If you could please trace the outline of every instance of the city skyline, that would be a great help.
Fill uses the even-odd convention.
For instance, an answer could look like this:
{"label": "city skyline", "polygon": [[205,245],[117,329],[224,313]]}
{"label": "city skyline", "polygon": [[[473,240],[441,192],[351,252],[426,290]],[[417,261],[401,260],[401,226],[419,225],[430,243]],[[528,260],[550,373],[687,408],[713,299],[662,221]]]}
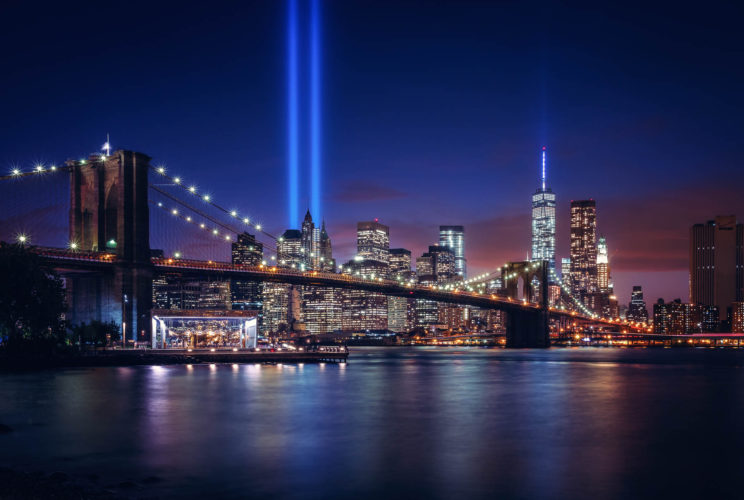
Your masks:
{"label": "city skyline", "polygon": [[[410,4],[396,8],[397,17],[377,15],[373,24],[361,21],[370,5],[327,4],[323,13],[324,88],[325,218],[340,261],[353,254],[355,222],[377,217],[391,228],[391,246],[408,248],[417,256],[436,240],[438,225],[459,224],[466,226],[468,271],[475,275],[507,260],[524,259],[530,245],[528,194],[534,192],[534,150],[546,143],[551,150],[551,186],[558,196],[556,257],[568,256],[568,200],[598,199],[598,230],[609,237],[614,286],[621,303],[629,299],[632,286],[640,283],[648,300],[686,298],[688,277],[687,235],[689,224],[723,214],[744,214],[744,207],[733,186],[741,179],[734,140],[742,128],[725,110],[742,99],[730,86],[742,69],[728,64],[708,71],[710,63],[727,57],[714,49],[728,40],[725,27],[734,16],[717,16],[695,32],[708,41],[693,49],[655,48],[644,63],[633,60],[633,50],[662,35],[674,40],[686,36],[698,13],[679,9],[671,18],[662,9],[650,10],[646,22],[667,19],[659,34],[643,29],[625,38],[628,49],[598,34],[603,29],[625,34],[631,21],[609,6],[595,12],[561,11],[540,38],[510,52],[507,37],[525,38],[505,25],[529,17],[522,7],[473,5],[468,9],[439,6],[423,11]],[[5,167],[55,161],[92,152],[110,131],[113,147],[139,149],[229,201],[240,199],[240,190],[258,186],[245,207],[280,234],[287,216],[272,207],[285,194],[284,3],[252,5],[248,30],[217,14],[220,25],[189,10],[178,15],[204,32],[183,49],[175,46],[177,23],[161,22],[173,12],[156,9],[132,28],[113,23],[108,32],[131,41],[124,45],[103,34],[75,28],[90,24],[93,13],[84,13],[61,38],[53,28],[54,16],[34,21],[38,29],[20,32],[11,25],[1,36],[17,51],[9,55],[10,76],[2,83],[6,96],[4,115],[16,125],[0,142]],[[102,87],[94,84],[58,52],[46,50],[52,40],[98,76],[124,62],[138,69]],[[616,55],[613,64],[640,73],[654,83],[651,90],[641,90],[628,75],[612,82],[615,67],[604,62],[592,69],[585,64],[604,50]],[[453,73],[439,72],[438,83],[423,83],[417,74],[435,70],[442,55],[458,62],[463,72],[480,72],[482,78],[464,80]],[[203,50],[222,49],[204,70],[175,82],[169,76],[197,65],[194,49],[203,41]],[[421,16],[432,22],[446,22],[451,38],[438,42],[427,24],[409,22]],[[602,43],[573,57],[566,51],[582,36]],[[6,17],[26,26],[33,13],[21,5],[10,8]],[[676,75],[676,95],[660,96],[655,86]],[[381,28],[390,35],[384,44],[369,45]],[[57,120],[77,116],[78,126],[59,128]],[[673,111],[682,98],[688,108],[683,120]],[[148,39],[133,39],[131,29],[154,32]],[[412,68],[402,65],[406,54],[420,54]],[[544,7],[538,23],[547,27],[550,8]],[[237,187],[231,179],[245,175],[247,187]],[[21,57],[35,60],[34,65],[12,64]],[[574,77],[563,83],[561,76],[581,73],[585,83]],[[235,58],[260,71],[248,74]],[[492,35],[494,23],[504,27],[504,35]],[[143,81],[149,82],[142,93],[130,90]],[[362,58],[372,64],[373,72],[363,72]],[[241,50],[235,39],[250,45],[255,50]],[[96,15],[114,17],[105,5]],[[429,106],[445,97],[449,107]],[[723,188],[715,180],[722,177],[732,180]],[[55,86],[46,85],[53,67]],[[709,180],[698,178],[704,167]]]}

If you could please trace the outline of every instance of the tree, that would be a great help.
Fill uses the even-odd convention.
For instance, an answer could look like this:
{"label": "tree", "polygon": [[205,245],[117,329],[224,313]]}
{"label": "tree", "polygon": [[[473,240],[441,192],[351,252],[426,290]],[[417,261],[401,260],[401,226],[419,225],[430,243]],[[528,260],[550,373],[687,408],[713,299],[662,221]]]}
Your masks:
{"label": "tree", "polygon": [[31,252],[25,246],[0,242],[0,346],[7,351],[50,352],[65,341],[65,324],[62,316],[66,309],[64,288],[61,278],[51,269],[44,265],[39,256]]}
{"label": "tree", "polygon": [[91,344],[97,347],[101,346],[105,347],[110,343],[112,344],[120,339],[119,326],[114,322],[103,322],[94,320],[89,323],[83,323],[73,326],[71,330],[74,340],[78,342],[80,349],[84,350],[86,345]]}

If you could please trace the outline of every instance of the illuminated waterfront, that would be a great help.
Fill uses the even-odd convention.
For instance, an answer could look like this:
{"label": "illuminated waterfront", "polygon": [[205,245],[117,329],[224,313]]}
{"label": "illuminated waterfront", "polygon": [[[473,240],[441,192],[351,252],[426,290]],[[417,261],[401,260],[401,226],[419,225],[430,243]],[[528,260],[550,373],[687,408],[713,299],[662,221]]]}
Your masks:
{"label": "illuminated waterfront", "polygon": [[14,430],[0,437],[0,465],[26,470],[62,471],[74,475],[97,474],[102,487],[132,481],[128,496],[178,496],[316,498],[373,498],[399,496],[441,498],[511,498],[632,498],[657,496],[698,497],[738,496],[736,482],[744,460],[739,451],[744,440],[739,419],[743,405],[744,353],[738,350],[648,349],[562,349],[513,351],[500,349],[404,347],[353,349],[349,364],[218,365],[87,369],[4,375],[0,391],[0,421]]}

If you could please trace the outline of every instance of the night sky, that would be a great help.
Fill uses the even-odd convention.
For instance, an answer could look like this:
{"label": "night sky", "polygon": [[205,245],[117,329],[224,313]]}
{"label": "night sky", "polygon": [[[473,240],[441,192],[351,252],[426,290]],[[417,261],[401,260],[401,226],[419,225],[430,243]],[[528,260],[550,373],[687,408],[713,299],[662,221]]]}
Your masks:
{"label": "night sky", "polygon": [[[558,195],[558,259],[567,255],[570,199],[597,199],[599,233],[606,236],[619,300],[627,303],[632,284],[643,284],[648,303],[659,297],[687,299],[688,226],[725,213],[744,219],[741,154],[744,66],[743,5],[739,2],[629,6],[541,4],[537,2],[437,2],[333,0],[322,3],[324,213],[338,259],[351,258],[355,248],[355,222],[377,217],[391,228],[391,246],[410,248],[417,256],[437,240],[439,224],[464,224],[470,275],[525,257],[530,247],[529,198],[539,184],[539,147],[548,145],[548,184]],[[174,173],[210,191],[217,201],[248,213],[275,234],[285,230],[287,216],[286,117],[286,1],[162,5],[158,2],[35,3],[6,0],[0,8],[0,114],[4,124],[0,140],[0,169],[81,157],[98,150],[109,132],[114,147],[142,151]],[[303,133],[307,136],[307,66],[301,70]],[[307,0],[301,0],[303,40],[307,40]],[[301,208],[308,207],[308,182],[303,179]],[[306,147],[301,154],[304,171],[309,165]]]}

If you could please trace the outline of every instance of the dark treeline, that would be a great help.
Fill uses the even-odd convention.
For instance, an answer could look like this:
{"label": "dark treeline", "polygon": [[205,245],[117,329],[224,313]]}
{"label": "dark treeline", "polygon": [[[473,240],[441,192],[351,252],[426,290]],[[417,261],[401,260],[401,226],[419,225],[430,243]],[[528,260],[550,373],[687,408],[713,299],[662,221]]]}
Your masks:
{"label": "dark treeline", "polygon": [[63,281],[53,269],[47,267],[35,253],[31,252],[23,245],[0,242],[0,354],[7,356],[49,356],[82,351],[106,346],[120,339],[119,326],[113,322],[106,323],[97,321],[75,325],[70,324],[63,318],[67,308]]}

